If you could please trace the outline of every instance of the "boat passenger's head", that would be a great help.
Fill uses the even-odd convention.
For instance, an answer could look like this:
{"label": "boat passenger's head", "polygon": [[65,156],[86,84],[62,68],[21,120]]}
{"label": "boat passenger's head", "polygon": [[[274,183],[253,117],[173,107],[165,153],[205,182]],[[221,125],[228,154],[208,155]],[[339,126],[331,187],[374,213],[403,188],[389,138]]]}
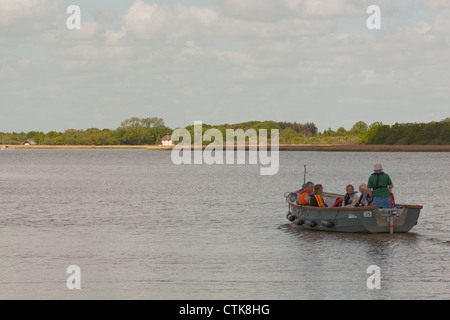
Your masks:
{"label": "boat passenger's head", "polygon": [[367,188],[368,189],[366,184],[361,184],[359,187],[359,191],[363,194],[367,192]]}
{"label": "boat passenger's head", "polygon": [[374,167],[374,171],[379,172],[377,171],[381,171],[383,170],[382,165],[378,163],[379,164],[375,164]]}
{"label": "boat passenger's head", "polygon": [[307,182],[305,187],[305,191],[306,190],[311,193],[314,189],[314,184],[311,182]]}
{"label": "boat passenger's head", "polygon": [[353,185],[349,184],[348,186],[347,184],[346,190],[348,194],[350,194],[354,192],[354,189]]}
{"label": "boat passenger's head", "polygon": [[321,194],[323,191],[323,186],[320,184],[316,184],[314,187],[314,191],[319,194]]}

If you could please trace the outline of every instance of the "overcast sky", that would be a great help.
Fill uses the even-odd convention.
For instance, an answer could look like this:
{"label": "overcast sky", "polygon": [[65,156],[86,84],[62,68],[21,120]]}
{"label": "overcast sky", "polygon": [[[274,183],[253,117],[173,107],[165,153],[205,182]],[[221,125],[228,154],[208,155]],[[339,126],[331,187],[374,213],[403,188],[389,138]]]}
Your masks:
{"label": "overcast sky", "polygon": [[[321,131],[330,127],[335,130],[341,126],[350,129],[356,121],[387,123],[439,121],[450,116],[450,0],[173,0],[169,1],[143,0],[0,0],[0,131],[63,131],[67,129],[117,128],[121,121],[131,117],[162,117],[170,128],[184,127],[198,120],[211,124],[235,123],[254,120],[314,122]],[[72,3],[81,7],[81,30],[69,30],[66,25],[67,9]],[[381,30],[369,30],[366,25],[368,6],[373,4],[381,7]]]}

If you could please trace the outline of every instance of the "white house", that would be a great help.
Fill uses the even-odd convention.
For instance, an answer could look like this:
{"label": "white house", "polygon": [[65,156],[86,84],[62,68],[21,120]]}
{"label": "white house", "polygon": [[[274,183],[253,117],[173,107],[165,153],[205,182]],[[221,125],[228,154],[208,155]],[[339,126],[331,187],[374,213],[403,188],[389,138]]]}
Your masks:
{"label": "white house", "polygon": [[23,144],[28,146],[29,145],[37,145],[37,143],[32,139],[28,140],[26,140]]}
{"label": "white house", "polygon": [[165,136],[161,139],[161,142],[164,147],[165,146],[169,146],[173,145],[172,137],[171,135],[167,135]]}

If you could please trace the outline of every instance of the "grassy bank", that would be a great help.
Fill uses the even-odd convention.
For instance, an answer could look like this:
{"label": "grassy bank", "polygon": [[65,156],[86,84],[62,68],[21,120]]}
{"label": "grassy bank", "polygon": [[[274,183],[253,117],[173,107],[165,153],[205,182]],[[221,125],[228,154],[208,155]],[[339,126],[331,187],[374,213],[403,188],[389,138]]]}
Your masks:
{"label": "grassy bank", "polygon": [[66,150],[75,149],[128,149],[161,150],[171,150],[172,147],[163,146],[147,145],[98,145],[100,146],[94,145],[11,145],[8,147],[21,150],[40,149],[68,149]]}
{"label": "grassy bank", "polygon": [[[450,152],[450,145],[371,145],[351,144],[347,145],[337,144],[279,144],[279,151],[342,151],[365,152]],[[64,145],[60,146],[52,145],[35,145],[31,146],[21,145],[15,145],[10,147],[23,150],[34,149],[133,149],[156,150],[171,150],[174,146],[148,145],[133,146],[127,145],[109,145],[105,146],[83,145]]]}
{"label": "grassy bank", "polygon": [[330,144],[316,145],[280,145],[280,150],[289,151],[332,151],[375,152],[450,152],[450,145],[371,145],[353,144],[349,145],[335,144],[336,145]]}

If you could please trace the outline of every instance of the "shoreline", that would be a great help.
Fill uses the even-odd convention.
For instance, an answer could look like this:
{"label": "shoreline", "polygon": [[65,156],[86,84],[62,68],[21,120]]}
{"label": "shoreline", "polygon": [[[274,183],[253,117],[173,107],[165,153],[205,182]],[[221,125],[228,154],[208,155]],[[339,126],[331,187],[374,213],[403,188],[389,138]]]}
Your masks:
{"label": "shoreline", "polygon": [[[153,150],[171,150],[174,146],[165,146],[143,145],[84,145],[8,145],[11,149],[22,150],[36,150],[53,149],[66,150],[89,149],[119,149],[128,150],[132,149]],[[3,145],[2,148],[6,146],[7,145]]]}
{"label": "shoreline", "polygon": [[[327,144],[303,144],[299,145],[285,144],[279,144],[279,151],[325,151],[358,152],[450,152],[450,145],[365,145],[355,144],[349,145]],[[75,149],[130,149],[155,150],[162,151],[172,150],[173,146],[151,145],[140,145],[136,146],[128,145],[103,145],[99,146],[91,145],[2,145],[2,148],[7,146],[13,149],[20,150],[53,149],[64,149],[68,150]],[[270,151],[270,146],[267,147]],[[246,147],[248,151],[248,144]],[[205,145],[203,149],[207,146]]]}

